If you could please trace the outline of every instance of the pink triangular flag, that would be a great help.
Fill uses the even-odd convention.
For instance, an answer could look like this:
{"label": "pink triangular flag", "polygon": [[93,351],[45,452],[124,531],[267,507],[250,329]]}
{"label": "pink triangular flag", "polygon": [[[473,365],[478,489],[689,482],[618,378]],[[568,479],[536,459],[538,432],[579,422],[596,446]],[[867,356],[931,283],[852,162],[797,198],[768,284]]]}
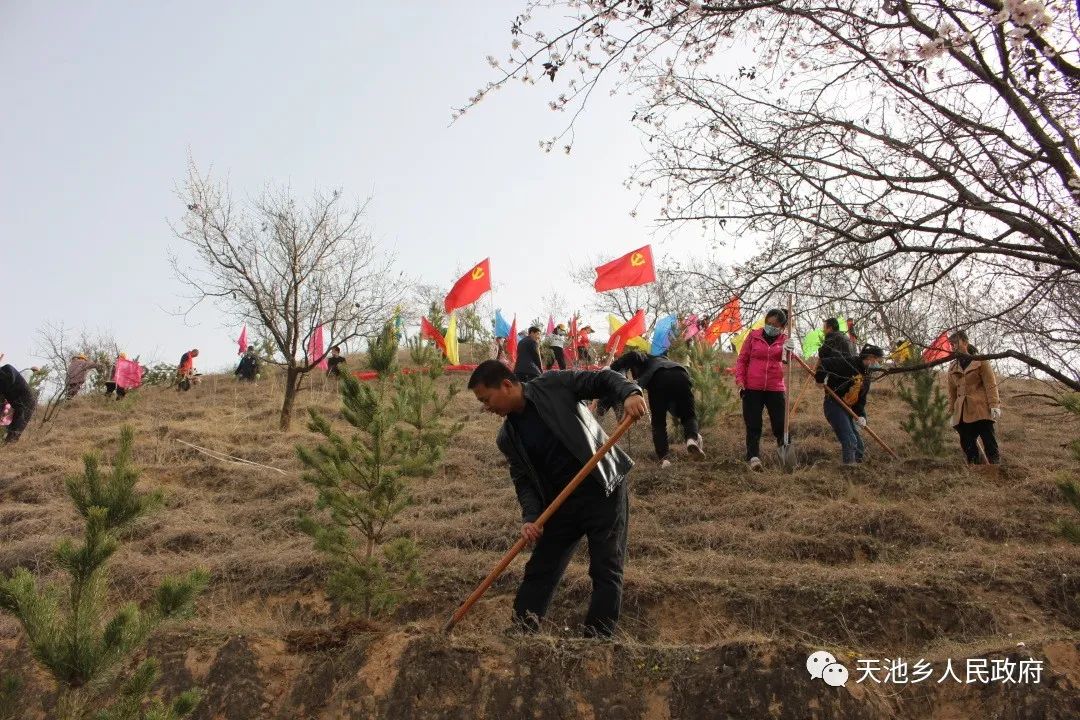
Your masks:
{"label": "pink triangular flag", "polygon": [[545,333],[546,335],[550,335],[554,333],[555,329],[555,324],[552,315],[549,315],[549,319],[547,325]]}
{"label": "pink triangular flag", "polygon": [[142,374],[142,368],[137,362],[124,358],[117,358],[113,380],[117,386],[126,390],[137,388],[141,386]]}
{"label": "pink triangular flag", "polygon": [[328,364],[325,356],[323,330],[321,325],[316,328],[309,341],[308,354],[308,358],[309,362],[316,358],[320,359],[316,366],[323,370],[328,369]]}
{"label": "pink triangular flag", "polygon": [[246,352],[248,345],[247,341],[246,324],[243,328],[238,340],[239,349],[238,354],[243,354]]}

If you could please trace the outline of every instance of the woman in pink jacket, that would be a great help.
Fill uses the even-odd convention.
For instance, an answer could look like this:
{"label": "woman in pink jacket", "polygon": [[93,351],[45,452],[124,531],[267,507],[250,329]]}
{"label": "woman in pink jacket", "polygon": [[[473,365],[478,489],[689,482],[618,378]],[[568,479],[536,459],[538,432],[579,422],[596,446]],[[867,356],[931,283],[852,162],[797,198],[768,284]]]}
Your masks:
{"label": "woman in pink jacket", "polygon": [[763,409],[768,410],[772,432],[776,439],[778,446],[782,444],[785,420],[784,351],[794,352],[796,347],[794,338],[788,338],[783,331],[787,324],[788,319],[785,311],[777,308],[767,312],[764,327],[750,332],[741,347],[736,368],[736,382],[742,401],[743,416],[746,427],[746,457],[752,470],[761,470],[760,445],[763,423]]}

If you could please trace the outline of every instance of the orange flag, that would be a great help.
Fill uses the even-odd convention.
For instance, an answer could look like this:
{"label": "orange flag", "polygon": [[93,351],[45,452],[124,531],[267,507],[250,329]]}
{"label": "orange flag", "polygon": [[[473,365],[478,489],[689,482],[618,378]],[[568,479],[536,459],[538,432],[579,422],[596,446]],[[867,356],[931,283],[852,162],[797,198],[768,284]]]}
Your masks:
{"label": "orange flag", "polygon": [[620,349],[626,346],[628,341],[644,334],[646,330],[645,315],[644,310],[640,309],[630,320],[621,326],[610,335],[606,348],[607,352],[613,352],[618,353]]}
{"label": "orange flag", "polygon": [[721,311],[716,319],[712,321],[706,330],[705,337],[705,343],[710,346],[718,340],[721,333],[728,332],[736,332],[742,329],[739,298],[735,296]]}
{"label": "orange flag", "polygon": [[922,359],[925,362],[932,362],[949,356],[952,352],[951,342],[949,341],[947,333],[943,332],[932,344],[932,345],[923,352]]}
{"label": "orange flag", "polygon": [[596,268],[597,276],[593,286],[597,292],[602,292],[620,288],[636,286],[654,282],[656,278],[650,244],[636,250],[606,264]]}
{"label": "orange flag", "polygon": [[490,263],[489,258],[482,261],[459,279],[454,285],[446,297],[444,302],[445,310],[448,314],[458,308],[466,306],[474,302],[485,293],[491,290]]}

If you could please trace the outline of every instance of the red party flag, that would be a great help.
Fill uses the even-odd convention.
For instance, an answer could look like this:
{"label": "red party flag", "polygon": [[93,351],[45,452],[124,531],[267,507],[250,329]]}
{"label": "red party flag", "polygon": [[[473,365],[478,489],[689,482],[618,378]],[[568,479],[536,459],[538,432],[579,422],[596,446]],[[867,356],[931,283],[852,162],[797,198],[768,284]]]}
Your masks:
{"label": "red party flag", "polygon": [[458,308],[466,306],[474,302],[485,293],[491,290],[490,266],[489,259],[485,259],[460,278],[454,285],[444,300],[445,311],[449,313]]}
{"label": "red party flag", "polygon": [[422,317],[420,332],[422,337],[432,340],[440,349],[445,355],[446,347],[445,339],[442,335],[432,324],[426,317]]}
{"label": "red party flag", "polygon": [[113,379],[117,386],[126,390],[140,387],[142,380],[142,368],[137,362],[129,360],[125,358],[117,358]]}
{"label": "red party flag", "polygon": [[739,300],[736,296],[723,308],[716,318],[709,325],[705,332],[705,344],[711,346],[718,340],[721,333],[728,332],[736,332],[742,329]]}
{"label": "red party flag", "polygon": [[641,285],[654,282],[656,278],[650,244],[596,268],[597,276],[593,286],[598,293],[621,288]]}
{"label": "red party flag", "polygon": [[646,332],[645,312],[641,308],[630,320],[621,326],[614,332],[610,335],[606,348],[608,353],[617,352],[624,347],[629,340],[642,335]]}
{"label": "red party flag", "polygon": [[309,341],[308,350],[308,360],[310,361],[319,358],[319,362],[315,365],[320,369],[327,370],[328,366],[324,345],[323,327],[321,325],[316,328]]}
{"label": "red party flag", "polygon": [[932,343],[933,344],[922,353],[922,360],[925,362],[932,362],[940,359],[949,357],[952,352],[952,346],[950,341],[946,332],[944,332]]}
{"label": "red party flag", "polygon": [[238,340],[239,349],[238,354],[244,354],[246,351],[248,346],[247,342],[246,325],[243,328]]}
{"label": "red party flag", "polygon": [[506,343],[507,354],[511,364],[512,365],[516,363],[517,352],[518,348],[518,333],[516,323],[516,315],[515,315],[511,325],[509,336]]}

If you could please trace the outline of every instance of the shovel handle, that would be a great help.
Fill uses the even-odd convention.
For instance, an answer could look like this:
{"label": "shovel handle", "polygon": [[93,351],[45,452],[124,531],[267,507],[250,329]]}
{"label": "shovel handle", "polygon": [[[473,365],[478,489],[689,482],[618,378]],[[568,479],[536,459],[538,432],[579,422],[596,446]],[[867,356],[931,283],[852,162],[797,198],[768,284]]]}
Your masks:
{"label": "shovel handle", "polygon": [[[899,459],[896,453],[868,426],[863,426],[863,429],[885,450],[895,459]],[[823,387],[829,395],[853,418],[858,417],[854,411],[827,385]],[[814,371],[808,366],[802,358],[797,355],[791,354],[807,372],[813,375]]]}
{"label": "shovel handle", "polygon": [[[627,430],[635,419],[627,416],[607,440],[533,524],[538,528],[542,527],[561,505],[585,479],[607,453]],[[456,625],[514,559],[526,547],[526,540],[520,537],[518,540],[483,581],[445,624],[442,631],[449,632]]]}

